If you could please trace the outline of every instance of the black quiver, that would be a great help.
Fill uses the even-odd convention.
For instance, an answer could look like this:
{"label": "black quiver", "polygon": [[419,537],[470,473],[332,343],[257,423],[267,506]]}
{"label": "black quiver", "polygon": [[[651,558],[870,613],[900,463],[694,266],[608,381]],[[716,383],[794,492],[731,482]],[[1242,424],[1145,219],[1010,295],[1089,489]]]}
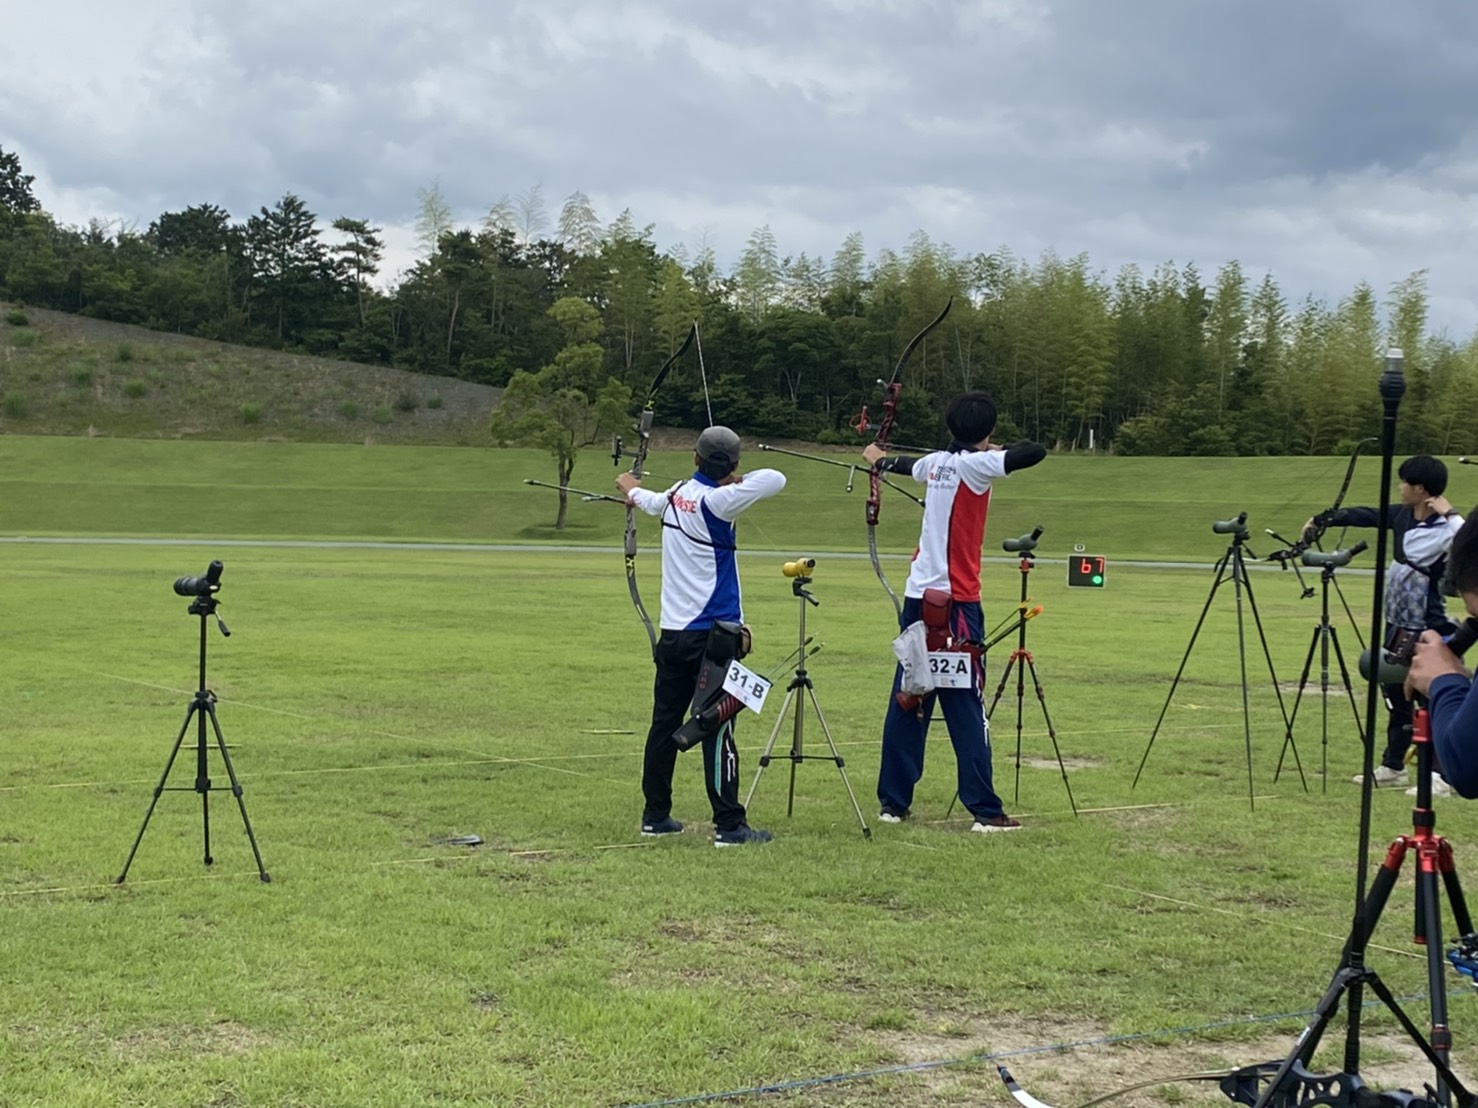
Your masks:
{"label": "black quiver", "polygon": [[744,707],[741,701],[724,691],[723,686],[732,662],[747,654],[747,634],[740,624],[717,620],[709,630],[703,662],[692,703],[690,718],[673,733],[673,741],[680,750],[688,750],[715,734]]}

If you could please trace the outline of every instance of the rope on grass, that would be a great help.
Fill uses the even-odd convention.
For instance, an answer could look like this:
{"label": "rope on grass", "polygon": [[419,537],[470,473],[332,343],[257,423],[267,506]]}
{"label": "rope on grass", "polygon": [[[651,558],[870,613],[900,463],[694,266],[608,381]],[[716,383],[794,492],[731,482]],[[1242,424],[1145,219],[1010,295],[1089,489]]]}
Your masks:
{"label": "rope on grass", "polygon": [[[705,1093],[665,1100],[625,1104],[621,1108],[661,1108],[788,1092],[821,1086],[932,1071],[949,1067],[993,1063],[1012,1058],[1042,1054],[1061,1053],[1074,1049],[1184,1036],[1246,1025],[1299,1019],[1306,1020],[1316,1014],[1314,1009],[1292,1012],[1254,1016],[1193,1026],[1064,1042],[1054,1044],[975,1054],[962,1057],[793,1080],[722,1092]],[[1396,998],[1403,1004],[1430,1000],[1426,992]],[[1364,1001],[1362,1009],[1378,1008],[1384,1003],[1377,998]],[[1469,996],[1478,990],[1468,990]]]}

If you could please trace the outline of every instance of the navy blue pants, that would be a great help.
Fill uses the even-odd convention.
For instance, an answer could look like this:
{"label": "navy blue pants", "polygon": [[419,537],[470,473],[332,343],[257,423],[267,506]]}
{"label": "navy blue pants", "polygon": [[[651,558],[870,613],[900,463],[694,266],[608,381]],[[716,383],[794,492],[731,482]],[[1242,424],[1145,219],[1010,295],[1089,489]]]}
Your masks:
{"label": "navy blue pants", "polygon": [[[926,735],[936,700],[944,716],[957,761],[957,787],[961,803],[978,819],[991,819],[1004,815],[1003,805],[992,786],[992,762],[983,702],[984,661],[973,664],[973,683],[969,689],[940,689],[924,698],[917,710],[905,710],[895,701],[902,677],[901,665],[896,669],[883,730],[881,762],[877,793],[883,809],[905,815],[910,809],[915,787],[923,773]],[[980,602],[953,603],[950,628],[954,638],[980,641],[983,637],[983,617]],[[907,627],[921,618],[922,599],[905,597],[899,628]]]}

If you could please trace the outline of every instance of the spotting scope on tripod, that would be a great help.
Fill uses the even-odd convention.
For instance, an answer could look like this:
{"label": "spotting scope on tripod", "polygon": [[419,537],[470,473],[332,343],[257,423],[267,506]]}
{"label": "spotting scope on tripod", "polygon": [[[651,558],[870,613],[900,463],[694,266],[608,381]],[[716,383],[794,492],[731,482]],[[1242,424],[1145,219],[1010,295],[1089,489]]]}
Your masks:
{"label": "spotting scope on tripod", "polygon": [[1313,630],[1288,723],[1284,744],[1274,776],[1275,781],[1280,777],[1284,756],[1293,745],[1293,734],[1317,648],[1320,661],[1321,763],[1322,789],[1327,791],[1328,775],[1328,728],[1331,650],[1338,664],[1343,689],[1353,714],[1356,734],[1363,734],[1363,725],[1351,683],[1349,670],[1338,637],[1336,627],[1330,622],[1330,589],[1335,586],[1335,573],[1368,548],[1363,540],[1349,548],[1326,551],[1303,550],[1299,559],[1303,566],[1320,570],[1321,617]]}
{"label": "spotting scope on tripod", "polygon": [[1245,562],[1246,557],[1258,558],[1247,544],[1250,535],[1247,525],[1248,512],[1243,511],[1233,518],[1214,521],[1211,526],[1212,533],[1231,536],[1229,546],[1216,564],[1214,580],[1134,778],[1131,788],[1137,785],[1157,736],[1218,589],[1227,581],[1233,582],[1236,603],[1237,635],[1248,788],[1249,808],[1255,808],[1253,785],[1252,746],[1243,603],[1244,592],[1258,634],[1281,717],[1285,726],[1285,742],[1294,755],[1295,764],[1306,792],[1307,787],[1297,749],[1292,740],[1291,727]]}
{"label": "spotting scope on tripod", "polygon": [[[211,562],[205,575],[178,578],[173,585],[176,595],[193,597],[187,613],[199,617],[199,682],[143,821],[124,866],[115,883],[124,882],[163,791],[194,791],[201,796],[203,827],[203,862],[208,866],[213,864],[210,836],[209,796],[214,789],[208,770],[207,716],[213,730],[217,747],[230,781],[230,791],[236,800],[262,883],[270,882],[270,877],[264,867],[244,803],[242,788],[234,770],[216,714],[216,696],[206,686],[207,620],[214,616],[223,636],[229,637],[230,631],[218,614],[216,593],[220,591],[224,564],[218,560]],[[192,786],[167,787],[169,775],[193,718],[197,724],[196,775]]]}
{"label": "spotting scope on tripod", "polygon": [[[799,558],[782,565],[782,574],[791,580],[792,593],[798,600],[798,633],[797,666],[771,733],[759,759],[757,769],[744,803],[746,809],[750,806],[764,771],[770,765],[775,745],[789,713],[793,709],[791,747],[784,756],[790,763],[790,776],[787,800],[787,817],[793,813],[797,767],[807,760],[830,760],[837,769],[864,837],[871,838],[871,832],[846,773],[845,764],[817,699],[812,678],[806,667],[808,640],[806,626],[807,607],[821,604],[807,586],[812,584],[816,563],[815,558]],[[806,754],[804,743],[804,719],[808,699],[830,750],[829,755]]]}

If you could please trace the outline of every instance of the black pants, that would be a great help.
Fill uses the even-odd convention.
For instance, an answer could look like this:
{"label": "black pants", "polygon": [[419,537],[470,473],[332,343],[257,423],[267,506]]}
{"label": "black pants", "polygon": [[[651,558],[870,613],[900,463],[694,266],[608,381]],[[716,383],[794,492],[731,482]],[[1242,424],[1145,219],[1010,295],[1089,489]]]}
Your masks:
{"label": "black pants", "polygon": [[[657,822],[671,815],[672,783],[679,750],[671,736],[686,721],[703,661],[708,631],[678,631],[663,629],[655,650],[656,674],[654,683],[652,723],[646,742],[643,765],[644,823]],[[731,831],[745,823],[745,810],[738,800],[738,759],[732,720],[702,742],[705,783],[717,831]]]}
{"label": "black pants", "polygon": [[1383,684],[1381,688],[1389,711],[1386,746],[1381,757],[1381,764],[1392,770],[1405,770],[1404,759],[1412,741],[1411,728],[1414,714],[1411,702],[1407,700],[1403,684]]}

